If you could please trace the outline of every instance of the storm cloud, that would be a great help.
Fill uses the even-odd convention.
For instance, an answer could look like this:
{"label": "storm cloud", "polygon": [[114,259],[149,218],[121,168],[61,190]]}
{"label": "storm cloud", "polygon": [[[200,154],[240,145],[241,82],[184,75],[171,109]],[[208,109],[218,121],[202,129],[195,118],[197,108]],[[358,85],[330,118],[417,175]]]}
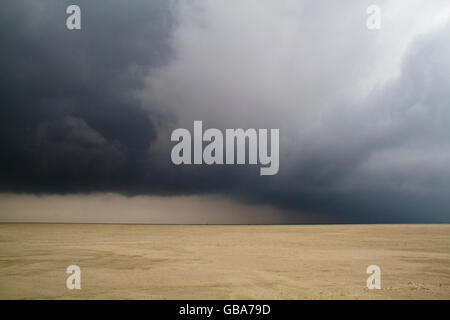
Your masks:
{"label": "storm cloud", "polygon": [[[127,195],[192,195],[215,194],[248,203],[268,205],[287,210],[291,217],[272,221],[302,221],[302,212],[314,213],[319,221],[350,223],[383,222],[450,222],[450,162],[450,7],[446,1],[376,1],[382,10],[382,29],[375,31],[366,29],[366,9],[373,1],[191,1],[187,2],[145,1],[76,2],[82,9],[82,30],[69,31],[65,27],[65,10],[70,1],[3,1],[0,15],[2,40],[0,84],[1,95],[0,128],[0,189],[5,192],[25,192],[43,194],[117,192]],[[275,176],[261,177],[255,166],[174,166],[170,160],[170,132],[181,127],[192,130],[193,120],[201,120],[208,128],[280,128],[280,172]]]}
{"label": "storm cloud", "polygon": [[64,192],[119,188],[127,184],[132,189],[134,185],[141,184],[143,168],[152,165],[147,159],[149,146],[156,136],[154,124],[156,118],[141,107],[133,92],[142,85],[142,79],[152,68],[165,62],[170,55],[167,41],[170,30],[170,13],[165,1],[134,1],[127,5],[122,1],[111,1],[106,5],[99,2],[83,1],[77,2],[82,8],[83,30],[69,32],[65,27],[66,7],[72,2],[66,1],[3,1],[1,7],[2,52],[1,59],[2,71],[0,75],[1,105],[1,187],[6,190]]}

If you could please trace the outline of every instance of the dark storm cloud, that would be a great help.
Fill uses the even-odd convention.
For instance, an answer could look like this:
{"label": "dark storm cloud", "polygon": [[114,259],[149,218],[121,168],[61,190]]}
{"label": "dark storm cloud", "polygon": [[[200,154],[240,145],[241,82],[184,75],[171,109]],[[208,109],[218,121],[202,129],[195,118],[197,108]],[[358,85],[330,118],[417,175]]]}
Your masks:
{"label": "dark storm cloud", "polygon": [[[106,2],[76,1],[81,8],[82,29],[73,31],[66,30],[66,8],[72,1],[23,1],[2,1],[0,21],[4,49],[1,56],[2,71],[0,75],[1,105],[0,128],[0,188],[4,191],[53,193],[117,191],[126,194],[154,193],[161,194],[190,194],[231,190],[242,169],[185,167],[174,169],[168,153],[158,148],[150,149],[157,135],[157,125],[160,120],[154,104],[139,101],[135,93],[144,86],[144,77],[167,62],[172,57],[169,43],[173,22],[169,1],[161,0],[110,1]],[[161,133],[168,145],[171,138]]]}
{"label": "dark storm cloud", "polygon": [[147,166],[148,148],[155,138],[154,115],[142,109],[133,92],[142,85],[142,79],[151,69],[164,63],[170,54],[167,41],[171,26],[170,15],[166,1],[111,1],[106,2],[76,1],[82,8],[82,30],[70,31],[66,29],[66,8],[72,1],[31,1],[2,1],[0,16],[2,47],[0,58],[2,69],[0,76],[1,106],[0,123],[1,130],[0,183],[2,190],[67,192],[103,189],[115,189],[143,183],[143,171]]}
{"label": "dark storm cloud", "polygon": [[450,25],[439,32],[417,38],[411,45],[403,60],[399,77],[382,87],[376,89],[363,101],[356,104],[343,105],[326,115],[327,135],[315,137],[314,147],[306,149],[307,157],[298,156],[299,164],[292,167],[284,181],[275,188],[261,188],[258,198],[285,208],[300,207],[305,210],[334,213],[343,222],[361,221],[374,223],[393,222],[418,222],[429,221],[440,222],[449,220],[450,195],[450,98],[448,85],[450,81],[449,46]]}
{"label": "dark storm cloud", "polygon": [[[196,194],[219,193],[242,201],[269,204],[292,211],[314,213],[322,223],[325,216],[331,222],[448,222],[450,182],[449,89],[448,37],[450,28],[431,34],[426,23],[442,2],[437,1],[423,8],[424,2],[415,1],[409,11],[392,3],[394,13],[401,12],[397,25],[387,18],[380,34],[369,33],[364,24],[366,3],[357,0],[350,6],[327,2],[293,2],[287,7],[277,1],[245,2],[219,1],[198,2],[140,1],[1,1],[0,30],[2,40],[0,84],[0,187],[1,191],[44,193],[65,193],[115,191],[125,194]],[[170,159],[170,132],[181,126],[192,131],[193,120],[204,120],[204,127],[227,128],[280,128],[280,173],[274,176],[261,177],[256,166],[174,166]],[[82,12],[82,31],[67,31],[65,24],[67,4],[80,4]],[[420,20],[414,14],[418,7],[422,15]],[[420,32],[427,34],[416,40]],[[403,30],[399,25],[412,26]]]}

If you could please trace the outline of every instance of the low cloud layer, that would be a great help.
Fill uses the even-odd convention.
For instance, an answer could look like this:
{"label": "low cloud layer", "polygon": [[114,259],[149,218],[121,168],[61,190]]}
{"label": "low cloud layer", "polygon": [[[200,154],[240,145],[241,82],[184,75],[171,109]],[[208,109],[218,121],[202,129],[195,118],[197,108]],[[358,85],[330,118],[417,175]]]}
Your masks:
{"label": "low cloud layer", "polygon": [[[0,15],[3,45],[7,50],[0,58],[4,68],[0,76],[1,98],[0,187],[3,192],[54,193],[118,192],[127,195],[203,195],[212,193],[247,203],[273,206],[288,213],[273,216],[273,223],[303,221],[306,213],[315,215],[317,222],[449,222],[450,161],[450,66],[449,61],[450,7],[446,1],[377,1],[382,10],[382,29],[374,32],[366,28],[366,8],[372,1],[202,1],[180,2],[154,1],[113,1],[107,4],[79,1],[83,18],[82,31],[65,30],[65,8],[70,2],[26,1],[4,1]],[[280,128],[280,172],[274,176],[261,178],[255,166],[174,166],[170,160],[170,132],[181,127],[192,130],[194,120],[202,120],[206,128]],[[230,213],[229,222],[238,221]]]}

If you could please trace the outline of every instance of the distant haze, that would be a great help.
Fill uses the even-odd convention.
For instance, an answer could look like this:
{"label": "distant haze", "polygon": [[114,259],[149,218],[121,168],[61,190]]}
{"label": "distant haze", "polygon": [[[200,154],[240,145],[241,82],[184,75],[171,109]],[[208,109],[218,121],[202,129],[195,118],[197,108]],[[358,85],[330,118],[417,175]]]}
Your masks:
{"label": "distant haze", "polygon": [[[0,222],[85,223],[121,223],[138,224],[142,223],[159,224],[259,224],[320,223],[316,216],[310,213],[298,213],[294,215],[290,212],[265,205],[237,203],[224,197],[215,195],[209,196],[140,196],[128,197],[118,194],[107,194],[71,195],[62,196],[58,195],[43,196],[6,194],[0,194]],[[329,219],[323,219],[322,222],[329,222]]]}

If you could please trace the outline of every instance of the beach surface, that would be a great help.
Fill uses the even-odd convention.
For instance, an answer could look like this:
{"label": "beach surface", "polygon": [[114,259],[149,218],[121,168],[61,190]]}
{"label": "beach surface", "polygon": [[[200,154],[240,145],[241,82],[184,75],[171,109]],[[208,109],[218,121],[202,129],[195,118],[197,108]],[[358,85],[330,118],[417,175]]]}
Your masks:
{"label": "beach surface", "polygon": [[[450,299],[450,225],[361,225],[253,226],[123,225],[90,224],[0,224],[0,299]],[[81,270],[81,290],[69,290],[66,286],[66,267],[77,264]],[[369,275],[365,271],[370,264],[381,268],[381,290],[369,290],[365,284]]]}

